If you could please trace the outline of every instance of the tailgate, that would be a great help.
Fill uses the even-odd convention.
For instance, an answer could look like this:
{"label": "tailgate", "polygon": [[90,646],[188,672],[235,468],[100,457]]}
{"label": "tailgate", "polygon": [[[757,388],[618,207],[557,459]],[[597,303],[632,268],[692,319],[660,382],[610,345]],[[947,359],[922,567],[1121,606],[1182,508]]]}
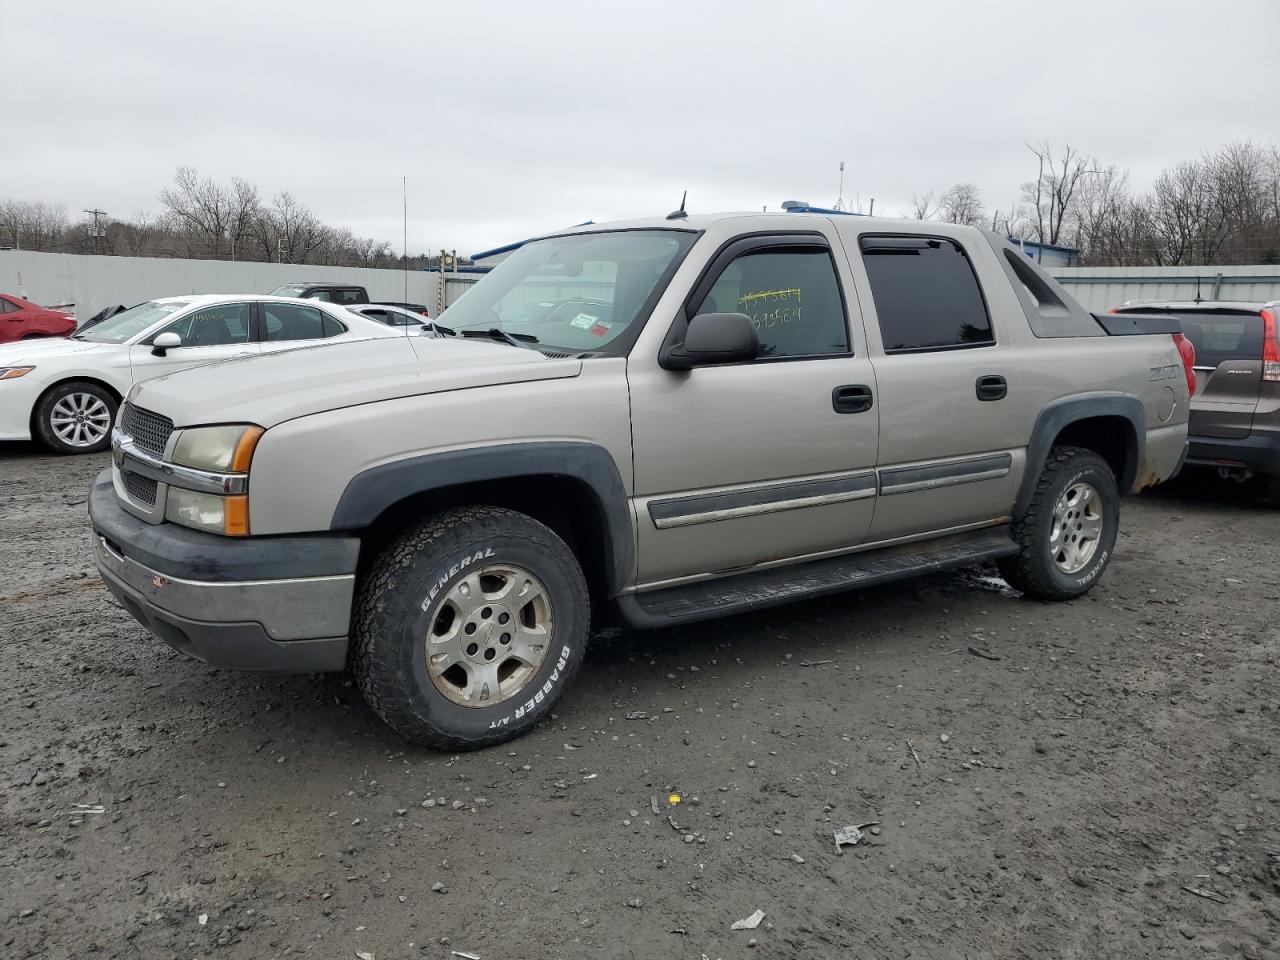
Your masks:
{"label": "tailgate", "polygon": [[1263,320],[1257,313],[1189,312],[1180,316],[1184,333],[1196,348],[1196,390],[1190,410],[1189,432],[1197,437],[1240,438],[1249,435],[1259,398],[1263,368]]}

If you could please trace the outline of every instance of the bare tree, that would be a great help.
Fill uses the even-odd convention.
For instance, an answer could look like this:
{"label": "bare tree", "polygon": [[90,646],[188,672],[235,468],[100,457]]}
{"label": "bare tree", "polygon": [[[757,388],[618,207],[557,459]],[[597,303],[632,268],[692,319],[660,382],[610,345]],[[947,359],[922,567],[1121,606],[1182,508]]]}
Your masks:
{"label": "bare tree", "polygon": [[1199,264],[1212,264],[1228,235],[1228,218],[1217,193],[1215,177],[1209,164],[1201,161],[1187,161],[1162,172],[1149,199],[1154,256],[1160,265]]}
{"label": "bare tree", "polygon": [[212,258],[219,259],[233,214],[234,201],[231,192],[208,177],[201,178],[194,168],[182,165],[175,173],[173,187],[162,188],[159,199],[173,220],[187,230],[191,238],[188,246],[204,244]]}
{"label": "bare tree", "polygon": [[251,238],[251,228],[254,218],[259,215],[259,200],[257,187],[238,177],[233,177],[228,195],[230,206],[228,222],[228,231],[230,243],[231,260],[237,259],[237,255]]}
{"label": "bare tree", "polygon": [[945,222],[975,226],[980,225],[986,220],[986,213],[982,203],[979,190],[972,182],[954,184],[939,198],[938,211],[938,218]]}
{"label": "bare tree", "polygon": [[118,246],[126,256],[143,256],[149,251],[157,229],[153,218],[144,211],[136,211],[128,221],[114,221],[108,225],[108,234],[114,230],[119,239]]}
{"label": "bare tree", "polygon": [[1050,143],[1044,142],[1038,145],[1026,144],[1038,161],[1038,174],[1036,179],[1022,186],[1024,199],[1030,206],[1036,241],[1058,245],[1062,239],[1063,230],[1074,213],[1073,202],[1083,179],[1092,172],[1091,168],[1097,162],[1089,160],[1068,144],[1062,154],[1057,158]]}
{"label": "bare tree", "polygon": [[1274,250],[1278,239],[1275,221],[1270,215],[1273,196],[1277,190],[1276,174],[1271,164],[1272,154],[1248,141],[1229,143],[1216,153],[1203,158],[1213,182],[1218,204],[1226,221],[1228,234],[1222,246],[1222,255],[1235,262],[1255,262],[1269,250]]}
{"label": "bare tree", "polygon": [[923,195],[913,195],[911,199],[911,211],[908,218],[916,220],[928,220],[934,217],[936,210],[933,190]]}
{"label": "bare tree", "polygon": [[59,242],[66,228],[67,218],[65,206],[50,203],[7,200],[0,200],[0,243],[19,249],[38,251],[49,251]]}

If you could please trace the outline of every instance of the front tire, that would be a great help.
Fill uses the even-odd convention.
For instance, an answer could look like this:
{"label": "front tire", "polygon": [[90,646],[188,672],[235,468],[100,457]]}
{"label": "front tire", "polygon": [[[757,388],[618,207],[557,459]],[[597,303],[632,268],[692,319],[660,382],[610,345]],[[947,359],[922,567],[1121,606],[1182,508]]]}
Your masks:
{"label": "front tire", "polygon": [[1051,450],[1025,515],[1014,523],[1012,534],[1020,552],[997,562],[1002,576],[1010,585],[1033,598],[1056,601],[1075,599],[1090,590],[1107,566],[1113,552],[1119,525],[1119,490],[1113,473],[1106,461],[1090,450],[1076,447],[1056,447]]}
{"label": "front tire", "polygon": [[118,408],[118,401],[110,391],[98,384],[86,381],[70,381],[56,386],[46,392],[37,403],[34,417],[36,434],[47,447],[56,453],[68,455],[98,453],[106,450],[110,444],[110,433]]}
{"label": "front tire", "polygon": [[523,514],[493,506],[449,509],[420,523],[392,543],[375,561],[361,585],[353,619],[353,673],[366,700],[377,715],[411,742],[443,750],[466,750],[499,743],[523,734],[546,716],[583,661],[589,629],[590,605],[586,581],[572,551],[551,529]]}

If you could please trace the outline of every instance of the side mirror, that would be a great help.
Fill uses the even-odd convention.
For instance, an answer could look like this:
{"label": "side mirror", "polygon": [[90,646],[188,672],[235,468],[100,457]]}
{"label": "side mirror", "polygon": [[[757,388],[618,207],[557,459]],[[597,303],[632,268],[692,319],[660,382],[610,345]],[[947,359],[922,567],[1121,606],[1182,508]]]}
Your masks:
{"label": "side mirror", "polygon": [[167,355],[167,351],[182,346],[182,339],[177,333],[171,332],[165,332],[156,336],[152,342],[152,353],[154,356],[163,357]]}
{"label": "side mirror", "polygon": [[689,322],[683,342],[668,349],[660,358],[660,366],[669,370],[686,370],[697,366],[734,363],[753,360],[758,356],[759,338],[749,317],[740,313],[712,313],[694,316]]}

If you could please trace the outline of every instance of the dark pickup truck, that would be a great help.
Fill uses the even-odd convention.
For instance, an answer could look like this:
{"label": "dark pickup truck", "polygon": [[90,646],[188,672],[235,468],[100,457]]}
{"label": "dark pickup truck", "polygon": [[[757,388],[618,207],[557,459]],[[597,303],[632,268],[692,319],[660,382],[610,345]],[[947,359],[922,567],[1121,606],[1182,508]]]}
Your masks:
{"label": "dark pickup truck", "polygon": [[344,305],[364,304],[371,302],[367,290],[362,286],[324,281],[298,282],[281,285],[269,293],[274,296],[314,299]]}

